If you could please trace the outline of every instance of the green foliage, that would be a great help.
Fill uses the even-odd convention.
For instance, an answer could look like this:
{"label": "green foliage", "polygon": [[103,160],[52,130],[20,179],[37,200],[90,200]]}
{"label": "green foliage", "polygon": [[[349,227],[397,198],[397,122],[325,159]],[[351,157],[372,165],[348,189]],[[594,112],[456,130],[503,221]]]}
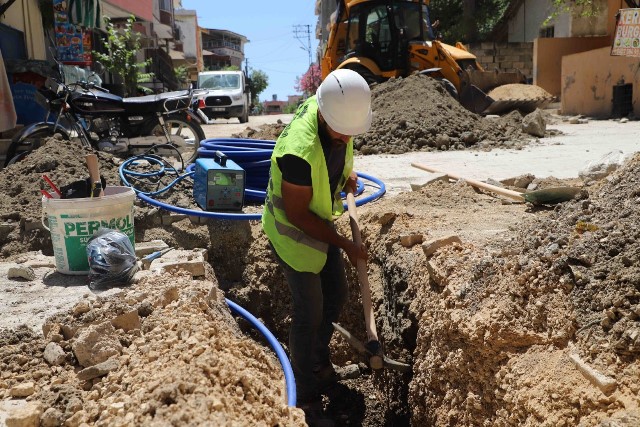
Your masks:
{"label": "green foliage", "polygon": [[224,71],[240,71],[240,67],[234,65],[230,65],[223,68],[221,69]]}
{"label": "green foliage", "polygon": [[291,114],[295,113],[298,107],[298,105],[296,104],[289,104],[285,106],[283,110],[283,113],[287,114]]}
{"label": "green foliage", "polygon": [[143,73],[142,70],[147,66],[151,64],[151,59],[138,63],[137,60],[137,54],[141,49],[140,34],[133,30],[133,25],[136,19],[132,14],[127,20],[123,29],[119,29],[115,27],[108,16],[104,18],[107,32],[107,40],[106,42],[107,54],[94,52],[95,58],[104,64],[109,71],[121,77],[124,82],[125,88],[125,93],[130,96],[135,96],[137,93],[137,85],[141,78],[148,80],[152,77],[152,73]]}
{"label": "green foliage", "polygon": [[252,70],[249,77],[249,84],[252,96],[252,105],[259,105],[259,94],[263,92],[267,88],[268,84],[268,77],[263,71],[259,70]]}
{"label": "green foliage", "polygon": [[591,17],[596,16],[602,12],[602,3],[596,0],[552,0],[552,11],[550,16],[544,21],[543,25],[549,25],[555,18],[564,13],[569,13],[574,16],[587,17]]}
{"label": "green foliage", "polygon": [[[504,14],[510,2],[509,0],[478,0],[474,1],[464,0],[432,0],[429,5],[431,22],[439,20],[440,24],[435,31],[441,33],[445,42],[454,44],[457,40],[466,43],[486,40]],[[473,19],[462,19],[467,16]]]}
{"label": "green foliage", "polygon": [[176,78],[182,85],[187,85],[189,80],[188,70],[186,66],[182,65],[175,68],[174,71]]}

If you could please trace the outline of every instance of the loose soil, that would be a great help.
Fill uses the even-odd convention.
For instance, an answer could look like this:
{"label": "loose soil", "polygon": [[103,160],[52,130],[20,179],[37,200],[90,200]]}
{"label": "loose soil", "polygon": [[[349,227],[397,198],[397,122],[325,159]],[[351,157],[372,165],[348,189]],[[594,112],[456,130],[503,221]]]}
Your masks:
{"label": "loose soil", "polygon": [[[576,199],[551,208],[514,204],[460,182],[436,181],[420,190],[381,199],[358,208],[363,238],[369,249],[368,270],[379,335],[388,356],[412,364],[413,373],[371,372],[342,338],[335,334],[332,346],[334,364],[361,363],[362,378],[342,382],[326,394],[326,410],[338,425],[531,426],[637,426],[640,422],[640,285],[640,209],[640,155],[636,155],[615,173],[586,188]],[[204,224],[187,218],[161,225],[162,212],[136,202],[136,241],[161,238],[174,247],[208,249],[210,268],[204,280],[194,280],[180,273],[162,276],[140,274],[134,283],[112,296],[88,290],[80,302],[48,319],[40,329],[13,328],[0,331],[0,397],[8,404],[32,404],[28,409],[45,425],[305,425],[301,411],[287,407],[283,375],[271,348],[247,322],[230,314],[223,297],[235,301],[265,323],[285,349],[290,321],[290,294],[258,222],[208,220]],[[0,243],[4,260],[20,261],[27,251],[52,252],[48,232],[39,228],[41,175],[46,172],[58,185],[86,176],[83,154],[73,142],[51,141],[22,162],[1,171]],[[365,332],[356,271],[348,266],[350,297],[340,323],[363,340]],[[445,245],[428,256],[421,244],[402,244],[406,239],[426,242],[454,235],[462,242]],[[117,183],[117,159],[100,152],[101,171],[110,184]],[[1,291],[26,295],[31,282],[0,278]],[[188,201],[188,182],[166,199]],[[577,366],[585,366],[605,376],[599,388],[595,377],[581,373]],[[344,214],[336,223],[340,233],[350,235],[348,220]],[[53,273],[51,267],[38,267],[37,277]]]}
{"label": "loose soil", "polygon": [[[534,138],[522,131],[522,116],[517,110],[500,117],[484,117],[471,112],[460,105],[458,101],[451,96],[440,82],[426,75],[416,74],[403,78],[395,78],[371,87],[373,119],[370,130],[364,134],[354,137],[354,150],[360,154],[399,154],[416,151],[510,148],[520,149]],[[538,87],[530,85],[507,85],[506,89],[498,88],[494,90],[496,99],[537,99],[547,92]],[[232,136],[240,138],[267,139],[275,140],[284,129],[284,125],[280,123],[275,125],[266,125],[257,130],[249,128]]]}

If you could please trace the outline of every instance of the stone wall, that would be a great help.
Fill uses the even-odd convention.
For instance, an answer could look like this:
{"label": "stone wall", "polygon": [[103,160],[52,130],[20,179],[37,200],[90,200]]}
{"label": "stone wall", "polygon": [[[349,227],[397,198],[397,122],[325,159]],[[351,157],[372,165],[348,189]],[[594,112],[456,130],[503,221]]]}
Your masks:
{"label": "stone wall", "polygon": [[518,69],[530,80],[533,76],[533,42],[507,43],[482,42],[468,45],[470,52],[476,55],[478,61],[484,69],[488,71],[496,69],[507,72],[512,72]]}

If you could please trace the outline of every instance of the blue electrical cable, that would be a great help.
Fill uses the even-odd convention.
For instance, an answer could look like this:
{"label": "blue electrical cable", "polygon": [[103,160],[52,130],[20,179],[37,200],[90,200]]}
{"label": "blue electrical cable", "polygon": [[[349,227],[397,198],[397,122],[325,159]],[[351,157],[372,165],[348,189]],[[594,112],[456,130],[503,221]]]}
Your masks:
{"label": "blue electrical cable", "polygon": [[267,329],[265,325],[261,322],[245,309],[232,301],[225,298],[225,300],[232,311],[240,315],[247,320],[257,329],[258,329],[267,340],[273,350],[275,351],[283,369],[285,378],[287,394],[287,402],[289,406],[296,406],[296,387],[295,380],[292,368],[288,358],[282,346],[271,332]]}

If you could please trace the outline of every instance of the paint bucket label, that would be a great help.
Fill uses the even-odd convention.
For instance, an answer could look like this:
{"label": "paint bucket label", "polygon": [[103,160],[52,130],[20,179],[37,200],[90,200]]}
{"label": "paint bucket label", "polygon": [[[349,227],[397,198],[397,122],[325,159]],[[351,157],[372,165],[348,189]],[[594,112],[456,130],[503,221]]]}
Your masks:
{"label": "paint bucket label", "polygon": [[86,252],[86,247],[88,242],[98,229],[103,228],[117,229],[127,235],[133,246],[135,241],[134,224],[134,207],[135,193],[130,187],[106,187],[105,196],[98,199],[94,198],[66,199],[43,199],[43,208],[47,215],[57,270],[64,274],[89,274],[88,258]]}

